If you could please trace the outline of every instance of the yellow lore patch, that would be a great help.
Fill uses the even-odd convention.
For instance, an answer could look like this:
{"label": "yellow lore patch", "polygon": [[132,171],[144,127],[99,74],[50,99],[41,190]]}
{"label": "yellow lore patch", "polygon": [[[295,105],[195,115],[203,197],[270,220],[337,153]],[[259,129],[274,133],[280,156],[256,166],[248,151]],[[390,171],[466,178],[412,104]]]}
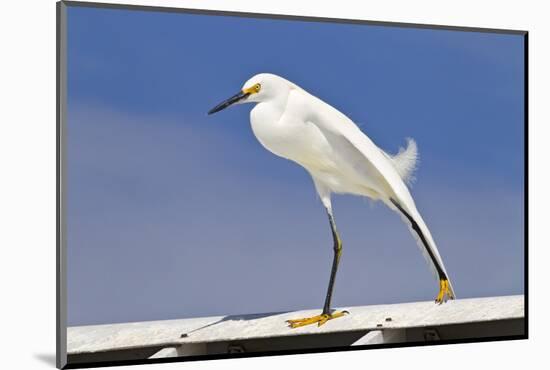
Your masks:
{"label": "yellow lore patch", "polygon": [[260,92],[261,86],[259,83],[256,83],[256,84],[249,88],[245,89],[242,90],[243,93],[248,94],[252,94]]}

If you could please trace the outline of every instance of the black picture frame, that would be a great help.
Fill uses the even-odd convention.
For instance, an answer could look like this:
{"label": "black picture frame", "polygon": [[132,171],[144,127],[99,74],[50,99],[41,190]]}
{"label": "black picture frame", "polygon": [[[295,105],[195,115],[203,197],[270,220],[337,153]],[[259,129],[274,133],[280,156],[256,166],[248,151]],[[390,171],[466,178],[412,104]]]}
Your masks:
{"label": "black picture frame", "polygon": [[[528,241],[529,219],[528,199],[529,180],[528,103],[528,31],[421,24],[302,16],[197,9],[103,3],[97,2],[59,1],[56,7],[57,22],[56,107],[57,135],[56,147],[57,151],[57,180],[56,225],[57,231],[56,274],[57,301],[56,322],[56,367],[66,369],[176,362],[197,361],[250,357],[273,356],[295,354],[348,351],[383,348],[391,348],[440,345],[509,340],[521,340],[529,338],[529,305],[528,281],[529,273],[528,258],[529,246]],[[83,362],[72,364],[67,362],[67,233],[66,226],[67,220],[66,207],[66,168],[67,164],[66,139],[67,79],[66,51],[67,35],[67,7],[79,7],[175,13],[199,14],[204,15],[270,19],[275,20],[292,20],[310,22],[324,22],[408,28],[433,29],[467,32],[476,32],[521,35],[524,39],[524,153],[524,245],[524,306],[525,310],[524,327],[524,334],[520,335],[453,340],[443,340],[436,342],[414,342],[391,344],[380,344],[339,347],[261,352],[207,355],[154,359],[132,360],[118,360],[95,362]]]}

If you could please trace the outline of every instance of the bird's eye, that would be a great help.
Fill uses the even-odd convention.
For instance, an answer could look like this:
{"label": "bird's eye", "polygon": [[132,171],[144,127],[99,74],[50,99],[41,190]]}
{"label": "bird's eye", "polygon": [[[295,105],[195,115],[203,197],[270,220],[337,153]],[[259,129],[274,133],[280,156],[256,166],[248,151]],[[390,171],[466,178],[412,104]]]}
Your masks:
{"label": "bird's eye", "polygon": [[257,92],[258,91],[259,91],[261,87],[261,85],[260,84],[256,84],[255,88]]}

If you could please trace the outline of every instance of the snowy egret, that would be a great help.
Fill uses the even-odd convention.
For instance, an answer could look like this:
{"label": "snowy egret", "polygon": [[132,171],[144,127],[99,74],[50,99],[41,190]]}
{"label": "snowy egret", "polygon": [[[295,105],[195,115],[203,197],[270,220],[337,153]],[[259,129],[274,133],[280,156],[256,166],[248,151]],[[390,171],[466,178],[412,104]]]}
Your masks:
{"label": "snowy egret", "polygon": [[250,113],[251,127],[256,137],[265,148],[276,155],[293,161],[305,168],[311,175],[317,192],[327,212],[332,234],[334,255],[328,288],[322,313],[316,316],[286,321],[293,328],[316,323],[320,326],[332,319],[346,315],[348,311],[335,311],[330,308],[335,278],[342,252],[342,243],[337,230],[331,203],[331,193],[345,193],[368,197],[374,200],[379,200],[398,213],[408,225],[426,259],[439,281],[439,292],[435,300],[439,304],[455,297],[451,283],[436,245],[429,230],[418,211],[406,184],[415,168],[417,157],[417,145],[409,138],[407,147],[392,156],[377,147],[347,116],[288,80],[272,74],[263,73],[254,76],[245,83],[240,92],[211,109],[208,114],[216,113],[234,104],[245,103],[257,103]]}

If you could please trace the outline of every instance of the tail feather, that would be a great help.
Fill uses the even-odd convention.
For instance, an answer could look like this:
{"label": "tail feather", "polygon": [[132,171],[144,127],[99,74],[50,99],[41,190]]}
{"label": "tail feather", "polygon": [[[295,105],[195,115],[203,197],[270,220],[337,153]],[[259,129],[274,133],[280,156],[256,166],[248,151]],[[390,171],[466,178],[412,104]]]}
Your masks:
{"label": "tail feather", "polygon": [[385,155],[390,159],[392,164],[396,170],[403,181],[410,184],[415,180],[413,174],[417,167],[418,157],[418,150],[416,142],[411,138],[407,138],[407,144],[406,148],[401,147],[396,155],[391,155],[384,152]]}

